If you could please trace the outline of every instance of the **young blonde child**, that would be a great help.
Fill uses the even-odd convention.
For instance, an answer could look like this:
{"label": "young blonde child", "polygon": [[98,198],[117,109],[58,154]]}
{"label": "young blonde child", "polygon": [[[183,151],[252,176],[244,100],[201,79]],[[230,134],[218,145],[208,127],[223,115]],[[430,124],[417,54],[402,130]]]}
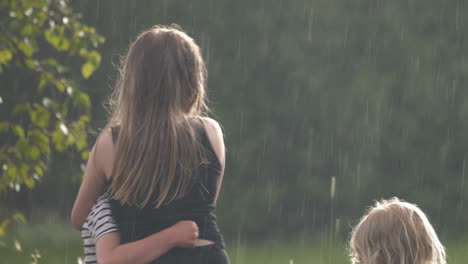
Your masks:
{"label": "young blonde child", "polygon": [[428,219],[421,209],[415,205],[406,202],[397,198],[391,198],[393,199],[377,201],[374,206],[369,209],[352,231],[349,247],[351,262],[355,264],[446,264],[446,259],[445,250]]}

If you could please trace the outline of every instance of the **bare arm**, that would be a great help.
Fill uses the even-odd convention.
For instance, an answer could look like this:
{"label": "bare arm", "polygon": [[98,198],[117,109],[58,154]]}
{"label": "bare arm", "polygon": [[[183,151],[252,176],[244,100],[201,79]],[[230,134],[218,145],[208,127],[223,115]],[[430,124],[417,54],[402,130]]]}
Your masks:
{"label": "bare arm", "polygon": [[195,246],[198,235],[198,226],[192,221],[181,221],[175,225],[160,232],[138,241],[120,245],[120,236],[118,232],[108,233],[97,240],[96,249],[98,263],[105,264],[125,264],[129,263],[136,264],[140,264],[147,263],[158,258],[174,247],[191,247]]}
{"label": "bare arm", "polygon": [[219,195],[220,190],[224,174],[225,166],[225,148],[223,134],[222,130],[219,124],[214,120],[210,118],[203,118],[205,129],[207,132],[208,137],[217,157],[221,164],[221,170],[219,178],[217,184],[217,191],[215,197],[216,200]]}
{"label": "bare arm", "polygon": [[71,213],[71,223],[76,229],[80,230],[97,198],[105,192],[106,180],[109,177],[112,170],[114,154],[113,153],[113,148],[112,139],[110,131],[106,131],[101,134],[92,150],[91,151],[87,163],[83,179]]}

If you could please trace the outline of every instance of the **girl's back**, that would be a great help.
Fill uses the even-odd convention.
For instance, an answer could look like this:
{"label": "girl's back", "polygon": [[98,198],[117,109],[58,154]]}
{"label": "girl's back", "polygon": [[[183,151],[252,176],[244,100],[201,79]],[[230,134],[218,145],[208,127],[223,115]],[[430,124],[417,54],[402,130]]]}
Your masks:
{"label": "girl's back", "polygon": [[[160,231],[182,220],[191,220],[197,223],[200,233],[198,238],[211,241],[218,247],[224,248],[224,242],[216,223],[216,217],[214,213],[216,195],[221,173],[221,164],[211,144],[203,124],[199,124],[197,127],[198,136],[206,154],[206,162],[200,164],[194,173],[197,177],[190,191],[182,198],[160,207],[156,209],[153,204],[149,204],[142,208],[138,208],[134,206],[122,204],[119,200],[111,200],[112,209],[122,234],[122,238],[124,243],[135,241]],[[112,131],[114,141],[117,140],[119,128],[115,126]],[[157,191],[152,195],[157,196]]]}
{"label": "girl's back", "polygon": [[[217,122],[204,116],[207,111],[205,91],[206,68],[199,48],[193,39],[177,28],[157,26],[140,34],[132,44],[122,64],[120,77],[111,103],[113,107],[111,119],[106,130],[111,128],[114,153],[111,170],[109,191],[112,199],[111,204],[124,243],[138,240],[160,231],[182,220],[192,220],[197,223],[199,230],[200,247],[192,249],[174,249],[153,263],[228,263],[223,240],[218,229],[213,211],[220,186],[224,169],[224,146],[222,132]],[[215,259],[193,259],[193,254]]]}

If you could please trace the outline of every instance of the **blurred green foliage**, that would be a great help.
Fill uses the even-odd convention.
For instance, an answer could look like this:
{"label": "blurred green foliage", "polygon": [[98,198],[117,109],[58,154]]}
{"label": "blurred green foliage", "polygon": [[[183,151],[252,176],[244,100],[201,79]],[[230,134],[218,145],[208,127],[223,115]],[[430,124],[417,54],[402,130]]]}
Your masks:
{"label": "blurred green foliage", "polygon": [[[75,81],[78,77],[72,70],[82,64],[81,71],[83,78],[88,78],[99,65],[101,57],[96,50],[97,46],[104,42],[104,38],[95,32],[95,29],[80,22],[81,15],[73,11],[67,1],[52,1],[44,0],[24,1],[2,0],[0,4],[1,19],[0,24],[0,74],[3,81],[0,129],[2,138],[0,156],[0,163],[2,167],[0,181],[0,193],[8,188],[18,191],[23,183],[30,189],[42,177],[49,161],[51,149],[61,152],[71,148],[86,155],[87,139],[87,126],[90,120],[90,101],[88,95],[79,89]],[[66,65],[62,63],[63,59],[68,59]],[[75,57],[81,58],[70,63]]]}
{"label": "blurred green foliage", "polygon": [[[0,76],[1,83],[0,98],[0,195],[5,199],[11,191],[20,191],[22,186],[33,188],[43,177],[50,161],[52,151],[63,152],[67,150],[79,153],[86,159],[88,151],[87,144],[88,125],[91,119],[90,110],[91,106],[89,96],[81,90],[77,83],[80,78],[76,71],[81,66],[81,78],[89,78],[99,65],[101,57],[96,48],[104,42],[104,37],[96,33],[95,29],[80,22],[81,15],[73,11],[68,2],[63,0],[1,0],[0,5]],[[0,217],[6,217],[0,224],[0,237],[4,237],[9,223],[26,220],[20,213],[7,218],[3,213]]]}

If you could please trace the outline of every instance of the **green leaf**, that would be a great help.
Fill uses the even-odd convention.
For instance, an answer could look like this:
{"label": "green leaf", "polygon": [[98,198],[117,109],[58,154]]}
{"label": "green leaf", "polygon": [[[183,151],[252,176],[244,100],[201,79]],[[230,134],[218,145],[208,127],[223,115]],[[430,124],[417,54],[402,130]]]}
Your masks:
{"label": "green leaf", "polygon": [[18,48],[23,52],[25,56],[30,57],[34,54],[35,50],[31,42],[27,39],[23,40],[25,41],[20,41],[18,44]]}
{"label": "green leaf", "polygon": [[52,73],[48,72],[45,72],[40,75],[40,79],[38,87],[38,91],[41,92],[43,92],[48,83],[55,80],[55,79]]}
{"label": "green leaf", "polygon": [[83,160],[87,160],[89,157],[90,152],[88,151],[83,151],[81,154],[81,156]]}
{"label": "green leaf", "polygon": [[42,166],[36,166],[35,165],[34,170],[39,176],[43,176],[43,172],[44,172],[42,168],[40,167]]}
{"label": "green leaf", "polygon": [[64,92],[65,90],[65,86],[61,80],[57,80],[56,82],[55,80],[55,86],[59,92]]}
{"label": "green leaf", "polygon": [[52,58],[48,58],[46,61],[46,64],[50,66],[55,67],[59,66],[59,65],[58,61]]}
{"label": "green leaf", "polygon": [[[91,102],[89,97],[86,93],[80,92],[80,94],[79,92],[75,98],[77,107],[80,107],[85,109],[89,109],[91,106]],[[88,121],[90,120],[86,120],[82,119],[84,120],[79,120],[82,121]]]}
{"label": "green leaf", "polygon": [[30,189],[34,188],[35,187],[35,183],[34,179],[30,177],[26,177],[24,180],[24,184]]}
{"label": "green leaf", "polygon": [[26,219],[23,214],[19,213],[17,213],[13,215],[12,218],[13,220],[17,222],[21,222],[25,223],[27,222]]}
{"label": "green leaf", "polygon": [[3,121],[4,122],[0,122],[0,132],[4,132],[8,130],[9,124],[7,122]]}
{"label": "green leaf", "polygon": [[60,45],[56,48],[60,51],[65,51],[69,49],[70,47],[70,43],[67,38],[62,38],[60,42]]}
{"label": "green leaf", "polygon": [[28,109],[27,105],[23,104],[20,104],[16,105],[13,109],[13,113],[12,111],[13,116],[17,117],[22,114],[27,112],[28,110]]}
{"label": "green leaf", "polygon": [[10,219],[7,219],[3,220],[0,224],[0,237],[5,236],[6,232],[6,229],[9,225],[11,221]]}
{"label": "green leaf", "polygon": [[31,122],[41,128],[46,128],[49,124],[50,117],[51,115],[49,111],[44,107],[40,105],[36,105],[36,109],[29,112],[31,120]]}
{"label": "green leaf", "polygon": [[24,130],[21,126],[17,125],[15,125],[14,127],[13,125],[13,130],[14,134],[18,136],[20,138],[24,138],[25,136]]}
{"label": "green leaf", "polygon": [[31,59],[26,59],[26,65],[31,69],[37,69],[39,68],[39,64],[37,60]]}
{"label": "green leaf", "polygon": [[38,158],[40,154],[40,152],[39,148],[35,146],[31,146],[29,149],[29,151],[27,153],[27,157],[31,159],[32,160],[34,160]]}
{"label": "green leaf", "polygon": [[10,165],[7,170],[6,173],[7,171],[7,175],[13,178],[16,178],[18,175],[18,169],[15,167],[11,165]]}
{"label": "green leaf", "polygon": [[23,28],[21,32],[22,35],[27,36],[31,35],[33,32],[33,28],[31,24],[26,24]]}
{"label": "green leaf", "polygon": [[13,56],[10,50],[8,50],[4,49],[6,50],[1,50],[0,53],[0,64],[2,64],[7,65],[12,58]]}
{"label": "green leaf", "polygon": [[81,70],[82,76],[86,79],[87,79],[92,75],[95,70],[95,66],[89,61],[88,61],[82,65]]}
{"label": "green leaf", "polygon": [[59,127],[59,125],[58,124],[56,130],[53,131],[51,135],[53,144],[54,144],[55,149],[59,152],[61,152],[65,151],[66,147],[66,143],[65,141],[66,139],[64,134]]}
{"label": "green leaf", "polygon": [[69,49],[70,47],[70,41],[65,37],[64,32],[64,26],[55,26],[52,30],[50,29],[45,30],[44,35],[44,36],[48,43],[52,45],[53,47],[59,51],[65,51]]}

